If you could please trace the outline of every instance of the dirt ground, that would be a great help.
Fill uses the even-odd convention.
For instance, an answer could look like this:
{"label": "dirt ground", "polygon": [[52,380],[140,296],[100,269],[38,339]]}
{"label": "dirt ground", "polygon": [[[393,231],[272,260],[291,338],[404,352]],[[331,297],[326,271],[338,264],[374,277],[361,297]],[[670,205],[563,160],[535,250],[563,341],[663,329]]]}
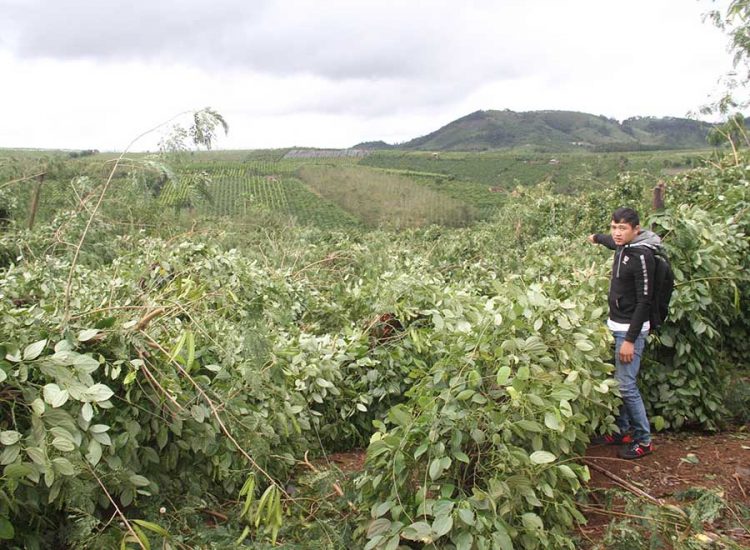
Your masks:
{"label": "dirt ground", "polygon": [[[698,433],[661,434],[654,438],[655,453],[637,460],[623,460],[617,457],[618,446],[602,446],[589,448],[585,458],[592,475],[589,487],[595,494],[598,489],[640,490],[644,499],[650,498],[665,503],[676,502],[673,495],[691,488],[704,488],[722,492],[724,499],[730,504],[741,504],[750,508],[750,427],[746,426],[734,431],[715,435]],[[597,513],[590,508],[584,511],[589,523],[580,527],[580,534],[594,541],[600,538],[604,530],[614,517],[608,513]],[[331,455],[329,459],[345,473],[360,472],[364,467],[365,454],[363,449]],[[727,534],[740,544],[750,548],[750,533],[740,527]]]}
{"label": "dirt ground", "polygon": [[[647,500],[649,496],[666,504],[675,503],[674,495],[689,488],[702,488],[718,491],[730,505],[739,504],[750,507],[750,429],[741,429],[732,432],[717,434],[684,433],[660,435],[654,438],[655,453],[637,460],[622,460],[617,456],[618,446],[603,446],[589,448],[586,455],[592,476],[589,489],[608,489],[641,490],[646,495],[640,495]],[[614,516],[608,514],[598,514],[589,509],[585,513],[589,523],[581,528],[581,533],[595,540]],[[725,533],[737,542],[750,548],[750,533],[741,528]],[[614,475],[610,476],[600,470],[605,470]],[[614,476],[621,479],[625,484],[620,483]]]}

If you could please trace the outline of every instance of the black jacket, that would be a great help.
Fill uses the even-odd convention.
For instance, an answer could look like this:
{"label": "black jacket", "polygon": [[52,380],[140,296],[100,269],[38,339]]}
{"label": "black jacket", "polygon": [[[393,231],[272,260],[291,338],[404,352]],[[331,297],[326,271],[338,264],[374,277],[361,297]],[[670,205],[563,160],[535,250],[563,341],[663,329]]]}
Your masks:
{"label": "black jacket", "polygon": [[652,302],[655,262],[652,247],[660,244],[660,237],[649,231],[643,231],[628,245],[617,247],[609,234],[594,234],[594,241],[615,251],[609,291],[609,316],[612,321],[630,324],[624,340],[634,342],[641,331],[644,322],[648,321]]}

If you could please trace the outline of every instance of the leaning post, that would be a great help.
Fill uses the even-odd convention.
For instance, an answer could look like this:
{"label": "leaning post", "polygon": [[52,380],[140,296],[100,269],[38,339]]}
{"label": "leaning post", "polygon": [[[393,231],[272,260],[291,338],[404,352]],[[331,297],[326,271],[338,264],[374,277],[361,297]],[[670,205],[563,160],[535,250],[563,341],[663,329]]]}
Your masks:
{"label": "leaning post", "polygon": [[664,210],[665,187],[665,183],[661,179],[653,189],[653,202],[652,204],[654,211]]}
{"label": "leaning post", "polygon": [[[663,180],[659,180],[657,184],[653,189],[653,195],[652,206],[654,213],[664,209],[664,206],[666,186]],[[652,231],[656,231],[656,225],[654,222],[651,227]]]}
{"label": "leaning post", "polygon": [[45,178],[45,174],[43,173],[38,176],[36,185],[35,187],[29,214],[28,229],[32,231],[38,209],[41,193],[41,189]]}

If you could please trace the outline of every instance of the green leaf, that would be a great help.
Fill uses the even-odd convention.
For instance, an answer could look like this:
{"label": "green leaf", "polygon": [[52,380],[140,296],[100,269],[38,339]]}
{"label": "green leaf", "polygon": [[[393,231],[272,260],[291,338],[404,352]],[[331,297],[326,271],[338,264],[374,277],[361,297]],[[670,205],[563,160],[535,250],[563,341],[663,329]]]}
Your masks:
{"label": "green leaf", "polygon": [[44,386],[43,391],[44,401],[52,407],[57,408],[66,403],[69,398],[69,394],[67,390],[62,390],[57,384],[51,383]]}
{"label": "green leaf", "polygon": [[42,352],[46,346],[47,342],[47,338],[36,342],[28,346],[24,349],[23,356],[23,361],[31,361],[39,357]]}
{"label": "green leaf", "polygon": [[531,454],[530,457],[531,462],[535,464],[547,464],[555,461],[558,458],[553,454],[547,451],[539,450],[541,451],[536,451]]}
{"label": "green leaf", "polygon": [[665,419],[661,416],[656,416],[652,418],[652,423],[656,431],[661,431],[665,429],[666,425]]}
{"label": "green leaf", "polygon": [[0,365],[0,383],[4,382],[7,378],[7,374],[4,369]]}
{"label": "green leaf", "polygon": [[334,387],[334,384],[333,384],[329,381],[321,377],[317,377],[319,378],[316,378],[316,383],[319,387],[324,388],[330,388]]}
{"label": "green leaf", "polygon": [[473,543],[473,538],[472,534],[466,531],[463,531],[453,538],[452,536],[452,540],[456,546],[456,550],[471,550]]}
{"label": "green leaf", "polygon": [[92,401],[96,402],[105,401],[114,395],[114,392],[107,386],[101,383],[97,383],[88,388],[84,393],[84,399],[88,401]]}
{"label": "green leaf", "polygon": [[103,433],[108,431],[110,430],[110,426],[102,424],[96,424],[91,426],[90,426],[88,431],[93,434]]}
{"label": "green leaf", "polygon": [[438,313],[434,313],[432,318],[434,327],[436,331],[440,332],[443,331],[445,325],[443,319]]}
{"label": "green leaf", "polygon": [[[364,546],[363,550],[372,550],[378,547],[382,547],[382,542],[384,539],[384,535],[376,535],[368,541],[366,545]],[[239,544],[239,541],[236,543]]]}
{"label": "green leaf", "polygon": [[498,521],[494,522],[494,530],[492,535],[493,549],[502,550],[514,550],[514,546],[505,526]]}
{"label": "green leaf", "polygon": [[475,519],[473,510],[466,508],[459,508],[457,512],[459,517],[461,521],[467,525],[471,526],[475,524]]}
{"label": "green leaf", "polygon": [[397,534],[390,538],[382,548],[384,549],[382,550],[397,550],[400,544],[400,536]]}
{"label": "green leaf", "polygon": [[471,389],[467,389],[462,391],[457,395],[457,400],[462,401],[464,401],[470,399],[476,392]]}
{"label": "green leaf", "polygon": [[89,355],[83,354],[77,354],[77,356],[72,364],[77,371],[83,373],[87,374],[91,374],[99,368],[100,364],[98,360],[93,357]]}
{"label": "green leaf", "polygon": [[27,476],[34,471],[28,463],[16,463],[7,465],[4,470],[4,476],[11,478],[22,478]]}
{"label": "green leaf", "polygon": [[132,525],[131,527],[136,534],[141,543],[145,550],[151,550],[151,546],[150,542],[148,538],[142,530],[136,525]]}
{"label": "green leaf", "polygon": [[25,450],[30,459],[35,463],[39,465],[46,465],[46,455],[42,449],[37,447],[29,447],[25,449]]}
{"label": "green leaf", "polygon": [[454,451],[453,456],[459,461],[468,464],[470,463],[470,457],[465,453],[461,451]]}
{"label": "green leaf", "polygon": [[201,405],[193,405],[190,410],[191,415],[194,420],[199,423],[203,423],[206,417],[206,412],[205,408]]}
{"label": "green leaf", "polygon": [[130,487],[126,487],[121,491],[120,496],[120,500],[122,505],[126,507],[132,503],[135,496],[135,491]]}
{"label": "green leaf", "polygon": [[439,538],[451,531],[453,527],[453,519],[451,515],[443,515],[435,518],[432,524],[432,531],[435,539]]}
{"label": "green leaf", "polygon": [[392,523],[390,519],[384,518],[379,518],[372,521],[369,526],[367,532],[367,539],[372,538],[378,535],[384,534],[388,532],[390,528]]}
{"label": "green leaf", "polygon": [[577,477],[574,471],[569,466],[564,464],[561,464],[557,466],[558,470],[562,473],[563,477],[570,479],[574,479],[577,478]]}
{"label": "green leaf", "polygon": [[87,329],[80,332],[77,337],[78,341],[82,342],[86,342],[90,340],[99,334],[100,330],[96,329]]}
{"label": "green leaf", "polygon": [[137,474],[132,474],[129,478],[130,483],[137,487],[145,487],[150,485],[150,481],[145,477]]}
{"label": "green leaf", "polygon": [[157,524],[145,520],[139,519],[131,520],[136,524],[149,530],[157,534],[165,537],[169,537],[169,533],[162,527]]}
{"label": "green leaf", "polygon": [[60,437],[56,437],[52,440],[51,445],[57,449],[63,452],[72,452],[75,448],[75,444],[66,438]]}
{"label": "green leaf", "polygon": [[584,339],[580,340],[577,340],[575,345],[577,349],[578,349],[584,352],[588,352],[593,350],[594,349],[594,345],[589,341]]}
{"label": "green leaf", "polygon": [[40,416],[44,414],[46,408],[43,400],[38,398],[37,398],[32,401],[31,406],[34,413],[38,416]]}
{"label": "green leaf", "polygon": [[4,445],[13,445],[18,442],[22,438],[22,434],[17,431],[13,430],[8,430],[0,432],[0,442]]}
{"label": "green leaf", "polygon": [[429,475],[432,480],[438,479],[441,475],[444,469],[442,460],[440,458],[436,458],[432,460],[429,469]]}
{"label": "green leaf", "polygon": [[[375,518],[381,517],[390,510],[393,506],[393,501],[389,500],[381,503],[372,508],[372,516]],[[369,539],[369,534],[368,537]]]}
{"label": "green leaf", "polygon": [[0,465],[8,465],[16,461],[20,453],[21,449],[21,445],[18,444],[10,446],[4,448],[2,453],[0,453]]}
{"label": "green leaf", "polygon": [[541,432],[542,428],[540,424],[535,421],[529,420],[521,420],[516,422],[516,426],[525,431],[537,433]]}
{"label": "green leaf", "polygon": [[0,540],[12,540],[15,536],[14,528],[11,522],[6,518],[0,516]]}
{"label": "green leaf", "polygon": [[391,408],[388,413],[388,417],[390,421],[397,425],[401,426],[405,426],[411,424],[412,420],[411,416],[405,409],[402,405],[398,405]]}
{"label": "green leaf", "polygon": [[404,528],[401,533],[401,537],[408,540],[416,541],[430,544],[432,541],[432,530],[430,525],[425,522],[421,521],[420,522],[416,522]]}
{"label": "green leaf", "polygon": [[62,475],[67,476],[71,476],[75,475],[75,469],[72,464],[68,459],[61,457],[57,457],[52,460],[52,465],[56,472]]}
{"label": "green leaf", "polygon": [[93,433],[92,436],[94,440],[98,441],[101,445],[111,446],[111,439],[108,433]]}
{"label": "green leaf", "polygon": [[84,421],[89,422],[93,417],[93,412],[94,414],[93,408],[90,403],[84,403],[84,404],[81,409],[81,417],[82,417]]}
{"label": "green leaf", "polygon": [[500,386],[506,385],[511,373],[511,369],[507,366],[502,366],[497,372],[496,383]]}
{"label": "green leaf", "polygon": [[85,456],[86,460],[93,466],[96,466],[99,462],[102,456],[102,447],[100,443],[93,439],[89,443],[87,452]]}
{"label": "green leaf", "polygon": [[10,349],[8,349],[4,359],[13,363],[18,363],[22,361],[21,354],[20,350],[14,346]]}
{"label": "green leaf", "polygon": [[522,522],[526,530],[533,532],[539,531],[543,531],[544,527],[543,523],[540,517],[533,513],[524,513],[522,516]]}
{"label": "green leaf", "polygon": [[560,428],[560,424],[556,414],[552,412],[545,412],[545,426],[552,430],[558,431]]}

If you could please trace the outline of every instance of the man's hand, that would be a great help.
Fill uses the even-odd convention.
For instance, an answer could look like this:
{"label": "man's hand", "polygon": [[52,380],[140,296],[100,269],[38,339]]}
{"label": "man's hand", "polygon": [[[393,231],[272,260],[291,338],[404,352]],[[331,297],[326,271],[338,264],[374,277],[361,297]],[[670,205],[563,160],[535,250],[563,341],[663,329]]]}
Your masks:
{"label": "man's hand", "polygon": [[626,341],[624,341],[621,345],[619,352],[619,356],[620,360],[623,364],[628,364],[633,361],[634,353],[634,343]]}
{"label": "man's hand", "polygon": [[592,244],[596,244],[595,237],[595,236],[596,235],[592,234],[587,237],[588,242]]}

